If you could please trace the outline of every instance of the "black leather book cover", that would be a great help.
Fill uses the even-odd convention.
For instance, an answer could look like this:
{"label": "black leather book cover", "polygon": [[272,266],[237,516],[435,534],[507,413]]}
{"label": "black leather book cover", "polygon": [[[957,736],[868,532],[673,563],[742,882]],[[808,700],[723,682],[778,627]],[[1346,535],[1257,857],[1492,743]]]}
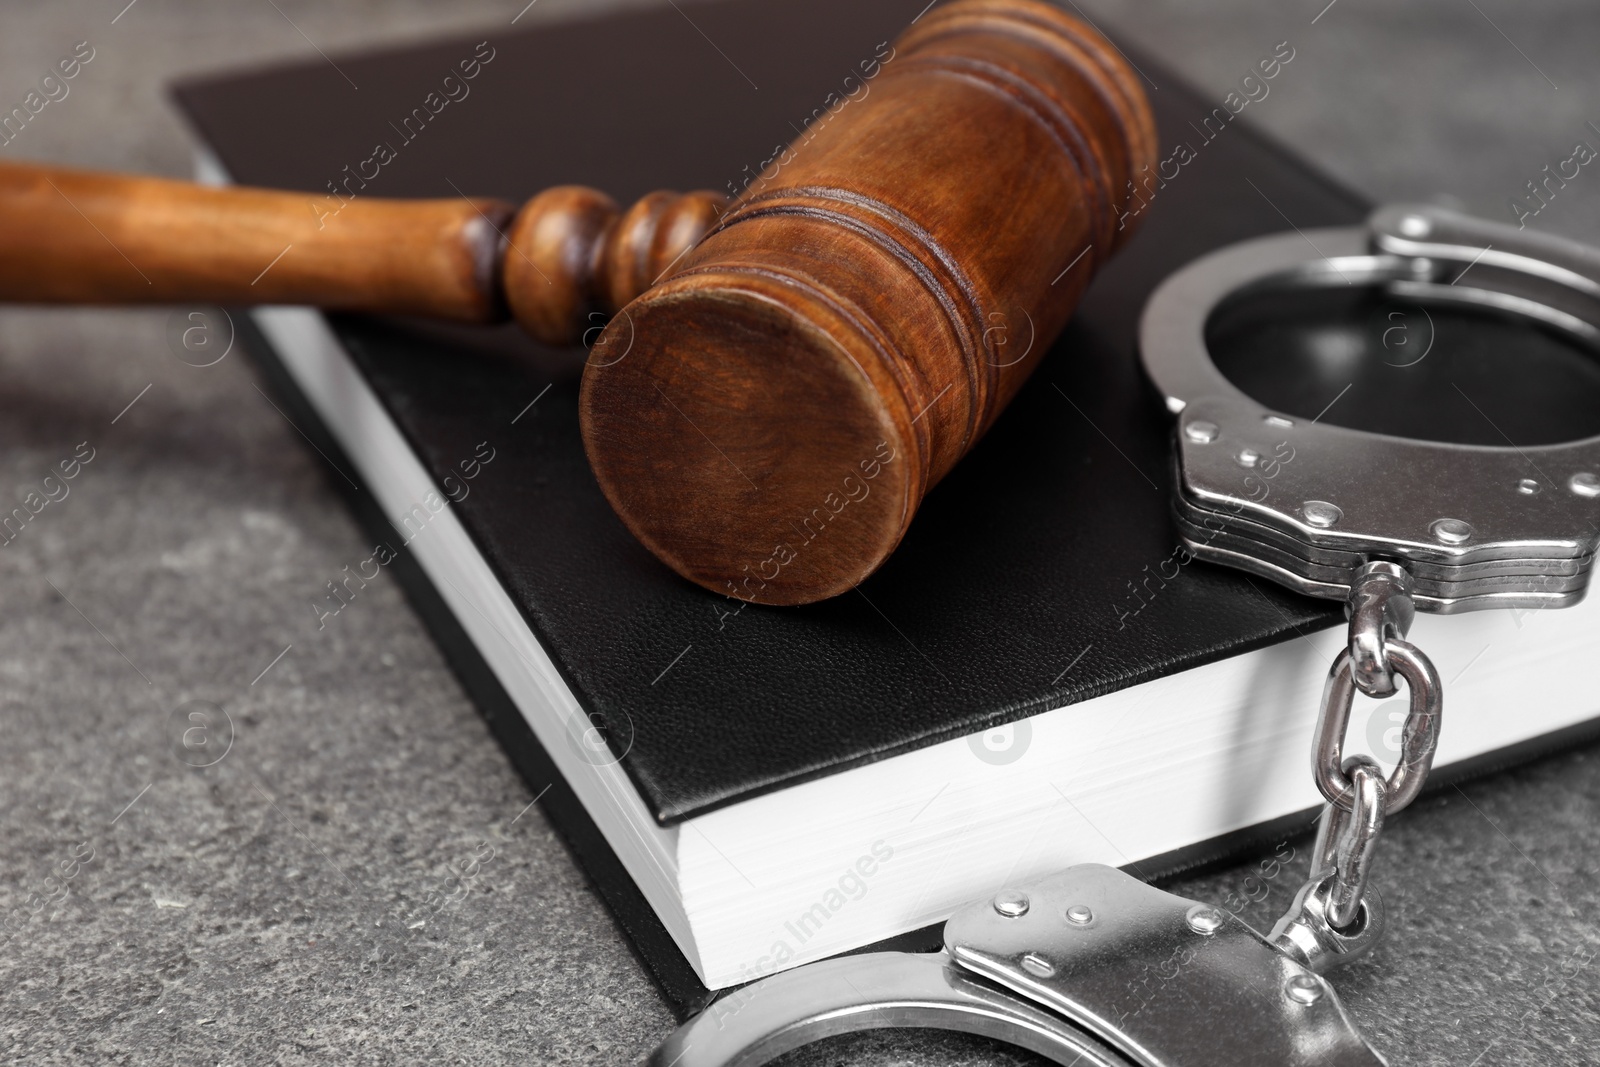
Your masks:
{"label": "black leather book cover", "polygon": [[[1162,130],[1164,180],[1137,204],[1143,231],[1101,274],[1069,329],[986,439],[930,496],[896,556],[857,592],[808,608],[745,607],[682,581],[635,542],[605,503],[584,459],[575,413],[582,354],[542,349],[508,327],[482,330],[336,316],[332,325],[417,453],[440,480],[485,439],[497,450],[493,474],[454,508],[581,703],[627,748],[622,763],[649,808],[663,823],[1269,644],[1340,618],[1340,609],[1198,562],[1171,578],[1169,417],[1141,374],[1133,343],[1143,298],[1168,273],[1201,253],[1254,234],[1359,221],[1367,207],[1234,118],[1140,57]],[[625,203],[655,188],[738,190],[775,150],[860,84],[862,65],[924,8],[926,0],[735,0],[525,29],[499,26],[460,40],[190,81],[177,89],[179,103],[236,182],[308,191],[308,210],[335,211],[343,195],[395,197],[489,195],[520,202],[550,184],[593,184]],[[577,803],[562,789],[553,812],[676,1005],[692,1009],[705,995]],[[524,775],[549,782],[551,766],[417,567],[397,571]],[[292,392],[267,357],[267,374]]]}

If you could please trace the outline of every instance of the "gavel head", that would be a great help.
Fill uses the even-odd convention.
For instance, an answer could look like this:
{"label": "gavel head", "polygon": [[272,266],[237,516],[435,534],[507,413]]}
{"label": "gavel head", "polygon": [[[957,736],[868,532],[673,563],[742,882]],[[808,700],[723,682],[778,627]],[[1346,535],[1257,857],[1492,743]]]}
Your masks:
{"label": "gavel head", "polygon": [[1081,22],[1034,0],[959,0],[925,14],[879,59],[877,70],[779,156],[663,281],[626,306],[598,337],[583,378],[581,417],[586,447],[602,489],[632,533],[680,574],[712,590],[760,604],[803,604],[846,592],[878,568],[901,541],[923,496],[978,441],[1057,336],[1096,269],[1128,234],[1124,205],[1157,156],[1154,123],[1136,76],[1111,46]]}

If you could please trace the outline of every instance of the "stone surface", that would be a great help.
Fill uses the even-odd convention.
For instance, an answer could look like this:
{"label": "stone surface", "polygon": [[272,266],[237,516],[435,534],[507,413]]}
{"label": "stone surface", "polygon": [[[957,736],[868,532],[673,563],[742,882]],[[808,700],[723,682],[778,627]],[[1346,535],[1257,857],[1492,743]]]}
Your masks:
{"label": "stone surface", "polygon": [[[619,1063],[637,1061],[672,1025],[668,1011],[390,580],[382,577],[321,632],[307,603],[340,568],[365,556],[364,542],[312,455],[237,357],[202,370],[171,356],[166,312],[0,310],[0,499],[18,500],[83,441],[95,450],[65,499],[49,504],[0,555],[0,989],[0,1062],[53,1063]],[[1600,122],[1600,10],[1575,0],[1538,5],[1234,0],[1200,5],[1093,0],[1088,13],[1183,70],[1218,99],[1258,56],[1289,39],[1297,59],[1249,116],[1343,179],[1380,199],[1451,197],[1488,218],[1510,218],[1506,201]],[[1392,911],[1390,941],[1336,981],[1362,1025],[1395,1063],[1553,1064],[1589,1061],[1600,1024],[1596,873],[1600,782],[1593,750],[1574,752],[1424,800],[1390,824],[1378,870]],[[539,0],[320,4],[298,1],[71,3],[5,5],[0,39],[0,102],[8,109],[73,41],[90,40],[97,58],[1,155],[183,175],[190,142],[161,93],[169,76],[455,31],[566,16],[601,5]],[[1037,1063],[974,1038],[890,1032],[833,1040],[789,1056],[788,1065]],[[1280,872],[1261,858],[1180,882],[1177,891],[1215,901],[1248,901],[1246,916],[1265,927],[1296,886],[1308,843],[1293,840],[1294,858]],[[1531,224],[1600,242],[1600,174],[1584,169]],[[206,703],[227,707],[233,746],[213,767],[186,767],[174,747]]]}

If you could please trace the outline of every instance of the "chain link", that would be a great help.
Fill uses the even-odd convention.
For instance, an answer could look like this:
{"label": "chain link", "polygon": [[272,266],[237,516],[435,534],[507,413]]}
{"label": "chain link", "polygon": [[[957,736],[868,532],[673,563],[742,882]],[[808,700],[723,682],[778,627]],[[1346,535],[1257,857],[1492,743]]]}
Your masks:
{"label": "chain link", "polygon": [[1325,807],[1313,855],[1318,872],[1335,874],[1327,905],[1327,916],[1332,925],[1341,929],[1350,927],[1358,918],[1378,837],[1382,829],[1386,812],[1386,788],[1381,769],[1369,756],[1352,756],[1345,761],[1343,768],[1353,785],[1354,808],[1348,811],[1331,803]]}
{"label": "chain link", "polygon": [[1368,563],[1359,568],[1351,583],[1347,607],[1349,616],[1348,645],[1353,663],[1353,673],[1358,688],[1366,695],[1376,698],[1392,696],[1396,691],[1393,672],[1388,663],[1386,644],[1391,637],[1403,638],[1407,636],[1415,614],[1412,592],[1413,584],[1408,572],[1395,564],[1381,561]]}
{"label": "chain link", "polygon": [[[1385,783],[1387,789],[1386,814],[1392,814],[1404,809],[1417,797],[1430,770],[1437,743],[1442,705],[1442,684],[1430,659],[1413,645],[1396,638],[1385,642],[1386,665],[1405,679],[1410,693],[1409,710],[1401,731],[1401,748],[1399,760]],[[1356,687],[1351,654],[1346,648],[1337,656],[1325,685],[1313,753],[1313,775],[1326,801],[1349,812],[1354,807],[1353,784],[1344,770],[1343,747]]]}

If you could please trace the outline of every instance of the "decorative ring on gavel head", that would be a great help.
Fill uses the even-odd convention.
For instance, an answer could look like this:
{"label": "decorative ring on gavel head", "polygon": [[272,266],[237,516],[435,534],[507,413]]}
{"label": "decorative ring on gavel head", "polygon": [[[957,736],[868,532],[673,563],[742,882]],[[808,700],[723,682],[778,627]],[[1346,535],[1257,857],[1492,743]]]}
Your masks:
{"label": "decorative ring on gavel head", "polygon": [[667,272],[688,249],[717,223],[728,202],[721,194],[702,191],[679,195],[660,191],[643,197],[624,213],[609,196],[584,186],[560,186],[543,191],[522,207],[507,228],[501,254],[502,287],[512,316],[531,336],[551,345],[571,344],[594,339],[585,335]]}
{"label": "decorative ring on gavel head", "polygon": [[1135,73],[1109,44],[1077,19],[1034,0],[961,0],[930,11],[897,40],[867,92],[819,121],[773,163],[663,282],[629,304],[600,337],[603,356],[587,368],[580,402],[584,441],[601,487],[624,522],[659,558],[709,590],[764,604],[805,604],[847,591],[876,570],[899,544],[924,496],[984,434],[1056,337],[1095,271],[1132,231],[1123,210],[1137,178],[1156,162],[1155,128]]}

